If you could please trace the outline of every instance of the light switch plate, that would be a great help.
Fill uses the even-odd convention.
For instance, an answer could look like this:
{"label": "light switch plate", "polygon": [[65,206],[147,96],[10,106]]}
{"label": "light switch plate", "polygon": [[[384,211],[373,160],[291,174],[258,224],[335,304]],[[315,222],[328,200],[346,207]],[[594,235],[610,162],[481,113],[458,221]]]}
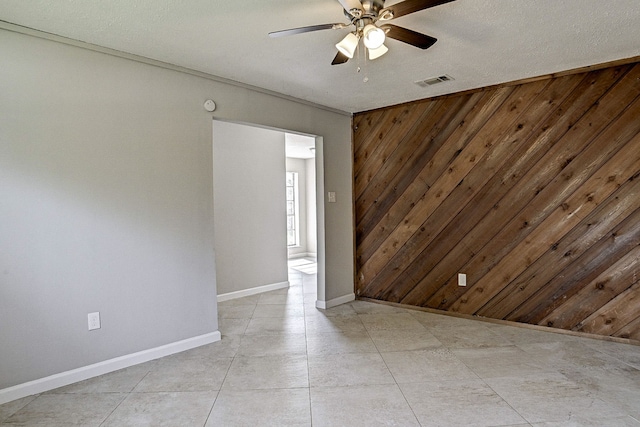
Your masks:
{"label": "light switch plate", "polygon": [[336,193],[334,192],[328,192],[328,202],[331,203],[335,203],[336,201]]}

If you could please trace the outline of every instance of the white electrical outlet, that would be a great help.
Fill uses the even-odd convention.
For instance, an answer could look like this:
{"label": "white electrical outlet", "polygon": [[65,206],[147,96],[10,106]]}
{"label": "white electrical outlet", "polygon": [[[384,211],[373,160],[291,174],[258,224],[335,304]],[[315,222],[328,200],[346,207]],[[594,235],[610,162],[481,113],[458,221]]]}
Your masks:
{"label": "white electrical outlet", "polygon": [[336,203],[336,193],[334,192],[328,192],[328,202],[331,203]]}
{"label": "white electrical outlet", "polygon": [[93,313],[89,313],[88,316],[88,328],[91,332],[91,330],[100,329],[100,316],[99,312],[95,312]]}
{"label": "white electrical outlet", "polygon": [[462,273],[459,273],[458,276],[458,285],[461,286],[466,286],[467,284],[467,279],[466,274]]}

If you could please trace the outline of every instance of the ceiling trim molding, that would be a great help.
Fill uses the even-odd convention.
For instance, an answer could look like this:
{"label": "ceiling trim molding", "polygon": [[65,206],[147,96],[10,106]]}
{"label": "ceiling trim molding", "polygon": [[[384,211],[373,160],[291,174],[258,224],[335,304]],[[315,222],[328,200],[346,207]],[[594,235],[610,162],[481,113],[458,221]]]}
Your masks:
{"label": "ceiling trim molding", "polygon": [[69,38],[0,20],[0,29],[35,37],[104,54],[141,63],[169,70],[187,74],[217,82],[272,96],[345,116],[352,117],[352,113],[322,105],[309,101],[293,97],[258,87],[188,68],[117,50]]}

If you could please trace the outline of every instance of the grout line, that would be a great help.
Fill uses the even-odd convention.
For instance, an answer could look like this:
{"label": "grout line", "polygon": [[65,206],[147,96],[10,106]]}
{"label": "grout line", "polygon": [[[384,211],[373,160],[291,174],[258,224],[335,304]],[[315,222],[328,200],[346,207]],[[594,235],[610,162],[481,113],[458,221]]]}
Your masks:
{"label": "grout line", "polygon": [[[131,393],[131,391],[127,393],[126,394],[126,395],[116,406],[112,411],[110,411],[108,415],[100,422],[99,426],[105,425],[104,424],[122,404],[122,403],[130,397]],[[146,377],[149,373],[148,373],[144,376]]]}
{"label": "grout line", "polygon": [[420,425],[422,425],[419,420],[414,410],[407,399],[400,385],[395,377],[392,372],[383,356],[379,348],[371,336],[369,331],[364,324],[360,318],[360,313],[357,313],[358,319],[362,322],[366,332],[370,339],[373,343],[376,349],[378,354],[392,377],[397,388],[400,392],[404,400],[411,411],[416,421]]}

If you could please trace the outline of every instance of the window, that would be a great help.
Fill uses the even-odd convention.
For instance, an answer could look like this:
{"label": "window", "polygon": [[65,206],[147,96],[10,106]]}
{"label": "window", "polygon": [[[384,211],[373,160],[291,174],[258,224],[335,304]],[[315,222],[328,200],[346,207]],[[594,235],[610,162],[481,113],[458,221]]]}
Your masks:
{"label": "window", "polygon": [[299,221],[298,217],[299,213],[298,200],[298,174],[295,172],[286,172],[286,200],[287,206],[286,210],[287,216],[287,245],[290,247],[299,245],[298,232],[298,227]]}

